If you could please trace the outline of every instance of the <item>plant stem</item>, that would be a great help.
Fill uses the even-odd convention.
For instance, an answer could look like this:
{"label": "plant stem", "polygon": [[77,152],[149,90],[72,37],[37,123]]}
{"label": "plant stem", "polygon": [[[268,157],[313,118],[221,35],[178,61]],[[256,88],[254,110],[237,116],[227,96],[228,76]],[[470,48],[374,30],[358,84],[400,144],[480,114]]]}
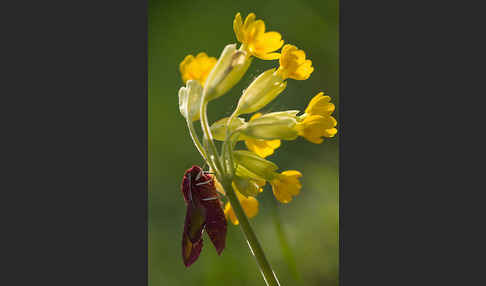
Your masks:
{"label": "plant stem", "polygon": [[[250,224],[232,187],[232,174],[227,174],[219,157],[218,152],[213,140],[207,116],[207,103],[206,99],[209,93],[204,88],[202,98],[202,103],[200,109],[200,118],[202,130],[208,141],[209,149],[206,157],[208,162],[212,162],[215,166],[215,171],[218,178],[222,184],[231,205],[240,224],[240,226],[246,238],[251,251],[257,261],[259,267],[267,286],[280,286],[278,280],[265,256],[264,252]],[[231,169],[233,163],[230,156]],[[229,138],[226,138],[225,143],[228,143]]]}
{"label": "plant stem", "polygon": [[[206,89],[204,89],[201,101],[200,116],[201,128],[208,141],[209,147],[209,153],[207,157],[207,161],[213,163],[215,168],[215,172],[219,175],[223,174],[224,170],[221,163],[217,149],[214,143],[207,116],[207,100],[206,102],[207,94]],[[218,178],[221,179],[223,178]]]}
{"label": "plant stem", "polygon": [[205,161],[209,161],[207,157],[203,147],[198,138],[196,132],[194,128],[193,122],[189,120],[187,120],[187,124],[190,134],[191,137],[197,149]]}
{"label": "plant stem", "polygon": [[231,125],[233,120],[236,115],[236,111],[232,113],[232,114],[229,118],[226,124],[226,135],[225,139],[223,143],[222,150],[223,155],[227,155],[228,156],[223,156],[223,161],[224,163],[227,159],[230,163],[226,171],[228,173],[233,177],[234,175],[234,167],[232,150],[233,148],[231,141],[231,135],[234,133],[231,133],[230,128]]}
{"label": "plant stem", "polygon": [[246,239],[252,253],[255,257],[257,261],[258,265],[263,276],[267,286],[280,286],[279,282],[268,261],[265,256],[265,254],[253,230],[246,215],[243,210],[239,201],[236,196],[231,184],[231,179],[225,177],[222,183],[224,189],[241,227]]}

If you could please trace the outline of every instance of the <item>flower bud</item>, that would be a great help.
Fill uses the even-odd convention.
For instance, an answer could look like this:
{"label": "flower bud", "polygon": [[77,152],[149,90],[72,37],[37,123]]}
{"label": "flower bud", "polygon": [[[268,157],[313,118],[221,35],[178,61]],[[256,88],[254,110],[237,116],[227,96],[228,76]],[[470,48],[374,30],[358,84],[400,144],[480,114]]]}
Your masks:
{"label": "flower bud", "polygon": [[249,67],[251,63],[251,58],[247,52],[245,51],[236,50],[236,44],[230,44],[225,47],[216,64],[209,75],[206,81],[207,99],[208,101],[216,98],[224,94],[229,90],[237,83],[238,83]]}
{"label": "flower bud", "polygon": [[[229,119],[229,117],[227,117],[214,122],[210,127],[212,135],[215,140],[224,141],[226,137],[226,126]],[[245,124],[245,119],[238,117],[233,118],[233,119],[229,128],[230,133]]]}
{"label": "flower bud", "polygon": [[239,100],[238,105],[236,110],[236,114],[246,114],[255,112],[259,110],[265,106],[278,96],[286,87],[287,83],[282,80],[282,78],[275,73],[275,68],[266,71],[258,76],[243,93]]}
{"label": "flower bud", "polygon": [[187,120],[194,121],[199,120],[199,116],[202,93],[202,87],[197,80],[188,80],[186,86],[187,87],[181,87],[179,91],[179,105],[180,111],[183,116]]}
{"label": "flower bud", "polygon": [[251,196],[257,196],[258,193],[262,191],[261,187],[255,182],[246,178],[235,176],[233,179],[232,185],[234,189],[238,190],[240,193],[246,197]]}
{"label": "flower bud", "polygon": [[298,122],[298,118],[296,117],[297,111],[292,110],[292,111],[277,112],[266,114],[247,123],[241,132],[246,136],[258,139],[271,140],[277,139],[288,140],[295,140],[298,136],[298,130],[295,128]]}
{"label": "flower bud", "polygon": [[275,172],[278,168],[278,166],[272,162],[264,159],[252,152],[243,150],[238,150],[233,153],[236,163],[241,165],[250,172],[265,180],[269,181],[273,179],[275,175]]}
{"label": "flower bud", "polygon": [[265,179],[258,175],[250,171],[242,165],[241,164],[237,164],[236,168],[235,173],[237,176],[251,179],[255,181],[255,182],[262,183],[261,186],[263,186],[265,182]]}

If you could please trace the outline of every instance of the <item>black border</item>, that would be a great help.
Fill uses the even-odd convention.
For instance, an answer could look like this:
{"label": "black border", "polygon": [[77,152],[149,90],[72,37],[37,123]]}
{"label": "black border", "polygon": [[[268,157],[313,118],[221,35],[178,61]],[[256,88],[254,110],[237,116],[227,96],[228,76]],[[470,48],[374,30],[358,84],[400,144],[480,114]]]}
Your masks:
{"label": "black border", "polygon": [[2,135],[5,154],[2,159],[6,172],[2,177],[2,192],[9,197],[1,199],[3,216],[9,222],[2,225],[2,260],[5,267],[0,278],[0,285],[147,285],[147,114],[147,1],[88,1],[79,2],[45,1],[29,1],[2,4],[2,19],[6,30],[2,39],[5,57],[1,64],[8,76],[2,80],[1,94],[6,100],[2,114],[8,123]]}
{"label": "black border", "polygon": [[[471,260],[465,253],[477,253],[477,249],[470,246],[473,239],[467,230],[475,216],[468,209],[474,209],[469,190],[477,191],[477,187],[469,188],[470,178],[463,178],[469,163],[458,162],[457,158],[477,158],[477,153],[466,156],[472,145],[466,125],[473,124],[475,120],[463,120],[471,113],[472,103],[465,98],[468,93],[475,96],[482,87],[470,91],[471,79],[477,77],[477,69],[470,75],[471,68],[464,65],[478,62],[472,52],[478,46],[463,38],[475,39],[484,25],[477,25],[477,16],[470,5],[458,5],[428,1],[357,1],[341,0],[340,7],[340,188],[340,285],[436,285],[447,284],[462,285],[477,284],[485,278],[473,279]],[[467,146],[461,146],[461,141],[467,142]]]}

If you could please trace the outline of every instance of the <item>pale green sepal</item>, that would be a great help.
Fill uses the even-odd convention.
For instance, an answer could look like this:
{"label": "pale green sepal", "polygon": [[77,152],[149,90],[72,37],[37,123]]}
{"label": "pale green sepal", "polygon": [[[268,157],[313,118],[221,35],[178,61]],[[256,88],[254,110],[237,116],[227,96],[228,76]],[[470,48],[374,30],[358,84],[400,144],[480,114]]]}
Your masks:
{"label": "pale green sepal", "polygon": [[199,120],[199,114],[201,101],[202,93],[203,88],[202,87],[197,80],[190,80],[186,82],[186,87],[181,87],[179,91],[179,108],[182,115],[188,120],[194,121]]}
{"label": "pale green sepal", "polygon": [[262,158],[256,154],[252,152],[244,150],[238,150],[233,152],[234,158],[237,164],[241,164],[245,168],[252,173],[256,174],[258,177],[268,181],[272,180],[274,178],[275,172],[278,168],[276,164],[272,162]]}
{"label": "pale green sepal", "polygon": [[257,196],[258,193],[260,188],[257,183],[246,178],[235,176],[233,179],[233,187],[237,189],[240,193],[246,197],[251,196]]}
{"label": "pale green sepal", "polygon": [[[229,117],[227,117],[219,120],[213,123],[210,128],[211,128],[211,132],[215,140],[224,141],[226,137],[226,126],[227,122],[229,119]],[[234,117],[229,128],[230,133],[245,124],[245,120],[243,118],[237,117],[235,119]]]}
{"label": "pale green sepal", "polygon": [[207,95],[206,99],[209,101],[221,96],[231,89],[242,77],[246,72],[250,65],[252,60],[248,53],[244,51],[236,50],[236,44],[230,44],[225,47],[218,60],[208,77],[206,81],[206,85],[205,87]]}
{"label": "pale green sepal", "polygon": [[301,111],[297,110],[288,110],[286,111],[281,111],[269,113],[264,114],[259,118],[274,117],[281,117],[286,118],[290,116],[290,117],[298,119],[298,118],[296,115]]}
{"label": "pale green sepal", "polygon": [[187,119],[187,109],[186,111],[187,104],[186,106],[187,98],[187,94],[186,89],[185,87],[181,87],[179,90],[178,94],[179,100],[179,106],[180,112],[183,117]]}
{"label": "pale green sepal", "polygon": [[238,164],[236,168],[235,173],[236,175],[244,178],[248,178],[256,180],[264,180],[266,179],[250,171],[242,165],[240,164]]}
{"label": "pale green sepal", "polygon": [[290,111],[288,112],[277,112],[266,114],[251,121],[246,124],[241,130],[242,134],[256,139],[273,140],[277,139],[284,140],[295,140],[298,136],[298,132],[296,128],[298,121],[297,117],[294,115],[296,111]]}
{"label": "pale green sepal", "polygon": [[241,115],[255,112],[259,110],[275,99],[286,87],[286,82],[281,80],[283,79],[275,73],[275,68],[266,71],[258,76],[243,93],[239,100],[236,110],[235,114]]}

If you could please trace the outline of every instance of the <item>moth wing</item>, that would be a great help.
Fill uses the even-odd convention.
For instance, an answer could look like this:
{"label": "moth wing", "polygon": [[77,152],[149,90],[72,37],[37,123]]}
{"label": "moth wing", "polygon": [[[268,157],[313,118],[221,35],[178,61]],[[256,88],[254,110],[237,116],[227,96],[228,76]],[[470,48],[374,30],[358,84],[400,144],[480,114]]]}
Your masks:
{"label": "moth wing", "polygon": [[205,225],[205,221],[204,210],[202,207],[196,207],[190,203],[187,207],[182,242],[182,253],[183,261],[186,267],[188,267],[195,262],[198,258],[202,249],[203,244],[202,235],[203,230]]}

